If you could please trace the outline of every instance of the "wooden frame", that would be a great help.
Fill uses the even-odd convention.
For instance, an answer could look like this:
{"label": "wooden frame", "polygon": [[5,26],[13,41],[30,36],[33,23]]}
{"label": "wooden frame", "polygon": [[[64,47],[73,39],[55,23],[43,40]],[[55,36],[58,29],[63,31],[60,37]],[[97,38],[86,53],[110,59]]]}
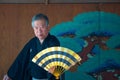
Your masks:
{"label": "wooden frame", "polygon": [[120,2],[120,0],[0,0],[0,3],[43,3],[41,4],[46,3],[52,4],[51,3],[53,4],[56,3],[71,3],[69,4],[74,3],[116,3]]}

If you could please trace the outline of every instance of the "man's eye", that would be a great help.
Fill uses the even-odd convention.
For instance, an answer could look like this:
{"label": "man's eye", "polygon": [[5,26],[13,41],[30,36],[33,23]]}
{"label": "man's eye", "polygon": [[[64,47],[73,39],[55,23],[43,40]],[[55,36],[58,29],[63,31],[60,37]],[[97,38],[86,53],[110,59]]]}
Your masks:
{"label": "man's eye", "polygon": [[42,26],[42,28],[45,28],[45,26]]}
{"label": "man's eye", "polygon": [[38,29],[38,27],[35,27],[35,29]]}
{"label": "man's eye", "polygon": [[45,27],[45,25],[40,26],[43,27]]}

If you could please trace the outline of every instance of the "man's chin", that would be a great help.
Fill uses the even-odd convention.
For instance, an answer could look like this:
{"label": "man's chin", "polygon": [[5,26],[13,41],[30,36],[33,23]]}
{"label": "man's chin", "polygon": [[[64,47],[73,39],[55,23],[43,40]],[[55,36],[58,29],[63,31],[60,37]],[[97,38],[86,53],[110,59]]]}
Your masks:
{"label": "man's chin", "polygon": [[42,37],[38,37],[40,41],[41,40],[44,40],[46,38]]}
{"label": "man's chin", "polygon": [[38,40],[43,40],[47,37],[43,36],[36,36],[40,39]]}

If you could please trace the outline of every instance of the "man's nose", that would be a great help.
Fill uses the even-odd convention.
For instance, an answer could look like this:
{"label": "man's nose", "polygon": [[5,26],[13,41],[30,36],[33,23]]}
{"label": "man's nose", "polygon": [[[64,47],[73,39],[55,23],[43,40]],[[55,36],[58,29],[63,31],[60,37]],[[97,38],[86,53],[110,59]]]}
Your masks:
{"label": "man's nose", "polygon": [[42,29],[40,28],[37,30],[42,31]]}

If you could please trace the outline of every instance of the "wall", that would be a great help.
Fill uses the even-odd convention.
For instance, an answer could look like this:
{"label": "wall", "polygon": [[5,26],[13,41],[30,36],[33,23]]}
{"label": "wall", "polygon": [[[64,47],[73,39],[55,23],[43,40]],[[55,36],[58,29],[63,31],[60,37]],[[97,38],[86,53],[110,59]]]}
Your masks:
{"label": "wall", "polygon": [[119,15],[120,15],[120,4],[116,4],[118,3],[114,4],[50,4],[46,5],[42,4],[0,4],[0,35],[1,33],[0,40],[0,51],[1,49],[0,58],[0,80],[2,80],[3,75],[5,74],[12,63],[18,54],[19,52],[27,41],[34,36],[33,31],[31,27],[31,18],[34,14],[39,13],[44,13],[48,15],[50,19],[50,25],[51,27],[61,22],[66,21],[72,20],[73,17],[79,13],[99,10],[109,12],[115,13]]}

